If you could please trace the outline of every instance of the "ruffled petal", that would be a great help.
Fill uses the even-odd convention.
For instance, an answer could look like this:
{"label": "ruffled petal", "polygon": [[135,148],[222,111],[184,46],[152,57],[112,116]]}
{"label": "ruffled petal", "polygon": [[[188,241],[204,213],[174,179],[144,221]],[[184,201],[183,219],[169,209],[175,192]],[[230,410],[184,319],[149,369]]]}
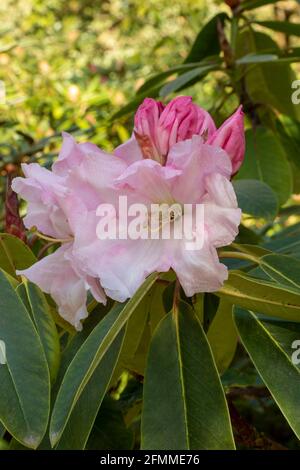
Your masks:
{"label": "ruffled petal", "polygon": [[114,150],[114,154],[128,164],[131,164],[135,162],[143,159],[143,156],[137,141],[135,137],[134,138],[134,134],[129,140],[119,146]]}
{"label": "ruffled petal", "polygon": [[78,330],[82,329],[81,321],[88,316],[86,305],[88,284],[85,278],[78,276],[69,258],[72,247],[71,244],[61,246],[53,254],[49,255],[36,263],[31,267],[25,270],[16,272],[20,275],[23,275],[30,281],[36,284],[45,292],[51,295],[51,296],[57,304],[59,313],[63,318],[71,324]]}
{"label": "ruffled petal", "polygon": [[149,159],[133,163],[133,164],[128,167],[120,177],[116,179],[115,186],[119,189],[130,189],[136,191],[140,198],[140,202],[145,203],[146,201],[154,203],[158,203],[162,202],[167,203],[172,203],[173,199],[172,194],[172,186],[175,182],[177,177],[181,172],[173,168],[165,167],[154,161]]}
{"label": "ruffled petal", "polygon": [[165,240],[132,240],[128,239],[126,240],[117,240],[111,243],[103,258],[105,269],[100,273],[101,283],[107,295],[115,300],[122,302],[133,296],[136,291],[145,280],[149,274],[156,272],[164,272],[170,270],[170,265],[166,257]]}
{"label": "ruffled petal", "polygon": [[176,273],[180,283],[186,295],[190,297],[199,292],[213,292],[219,290],[223,283],[228,278],[228,272],[226,266],[219,262],[216,250],[206,241],[201,250],[186,250],[186,242],[183,240],[178,246],[177,252],[172,262],[172,267]]}
{"label": "ruffled petal", "polygon": [[13,180],[12,185],[13,190],[28,202],[27,215],[24,219],[25,226],[29,229],[35,225],[40,232],[56,238],[67,238],[70,234],[70,230],[66,216],[61,208],[61,201],[70,193],[66,185],[65,179],[53,173],[37,164],[33,163],[28,165],[24,164],[22,166],[25,178],[18,177]]}
{"label": "ruffled petal", "polygon": [[181,171],[177,179],[173,194],[176,200],[182,203],[195,203],[200,202],[206,190],[205,185],[205,177],[213,173],[219,173],[229,178],[231,174],[231,163],[229,157],[222,149],[213,147],[204,143],[202,138],[198,136],[194,136],[193,138],[176,144],[171,149],[167,162],[167,168],[173,168]]}
{"label": "ruffled petal", "polygon": [[234,240],[238,233],[238,229],[241,218],[241,210],[238,208],[236,196],[232,185],[225,177],[219,174],[214,174],[207,176],[205,182],[207,194],[204,200],[204,220],[210,244],[216,247],[220,247],[228,245]]}
{"label": "ruffled petal", "polygon": [[62,134],[63,140],[62,147],[57,160],[56,160],[52,166],[52,171],[56,174],[61,176],[65,176],[73,169],[77,166],[81,164],[89,154],[97,154],[102,151],[94,144],[90,143],[82,143],[78,144],[75,140],[69,133],[63,132]]}

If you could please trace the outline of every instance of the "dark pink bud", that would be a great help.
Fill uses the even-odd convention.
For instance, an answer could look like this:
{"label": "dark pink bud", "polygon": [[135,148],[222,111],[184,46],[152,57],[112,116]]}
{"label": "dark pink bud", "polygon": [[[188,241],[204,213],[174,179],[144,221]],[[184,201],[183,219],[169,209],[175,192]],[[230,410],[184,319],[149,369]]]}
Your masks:
{"label": "dark pink bud", "polygon": [[189,139],[194,135],[202,135],[206,138],[214,134],[216,127],[209,113],[193,103],[191,97],[182,96],[172,100],[165,108],[162,103],[149,98],[145,99],[141,106],[139,107],[135,116],[135,134],[145,158],[152,158],[164,164],[169,151],[174,144],[181,141]]}
{"label": "dark pink bud", "polygon": [[222,148],[226,151],[230,158],[232,163],[232,174],[236,174],[240,167],[243,161],[245,152],[245,142],[244,119],[244,114],[242,110],[242,106],[240,106],[231,117],[229,117],[213,135],[208,139],[208,143],[214,146],[217,146]]}

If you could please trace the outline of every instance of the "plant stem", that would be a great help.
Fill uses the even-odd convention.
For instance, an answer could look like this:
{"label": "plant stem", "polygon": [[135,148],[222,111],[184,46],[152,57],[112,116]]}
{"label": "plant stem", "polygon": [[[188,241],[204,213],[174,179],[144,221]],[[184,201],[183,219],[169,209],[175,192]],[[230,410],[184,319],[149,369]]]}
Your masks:
{"label": "plant stem", "polygon": [[178,312],[178,306],[180,295],[180,287],[181,287],[178,279],[176,279],[175,287],[174,291],[173,302],[173,313],[175,316]]}
{"label": "plant stem", "polygon": [[258,258],[253,255],[246,253],[231,251],[220,251],[219,253],[219,257],[222,258],[240,259],[241,260],[250,261],[256,264],[259,264],[259,258]]}

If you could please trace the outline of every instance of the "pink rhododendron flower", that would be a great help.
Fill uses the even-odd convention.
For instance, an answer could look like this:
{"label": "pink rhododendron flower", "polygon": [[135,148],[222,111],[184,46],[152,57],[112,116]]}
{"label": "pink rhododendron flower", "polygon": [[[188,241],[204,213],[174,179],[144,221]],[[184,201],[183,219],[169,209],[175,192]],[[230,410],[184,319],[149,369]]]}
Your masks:
{"label": "pink rhododendron flower", "polygon": [[205,143],[199,135],[176,144],[170,150],[165,167],[150,159],[140,160],[131,164],[115,181],[116,191],[120,194],[127,194],[129,201],[147,204],[180,203],[204,204],[204,243],[201,249],[193,251],[186,250],[186,239],[174,239],[100,240],[96,237],[97,216],[91,213],[82,227],[74,246],[74,254],[84,265],[89,266],[89,274],[94,277],[100,277],[102,285],[108,295],[118,301],[123,301],[132,296],[148,275],[154,271],[165,272],[172,268],[175,272],[187,296],[191,296],[198,292],[211,292],[219,289],[227,277],[227,268],[219,262],[216,249],[231,243],[237,235],[241,214],[230,179],[232,168],[229,156],[221,149]]}
{"label": "pink rhododendron flower", "polygon": [[[63,244],[54,253],[44,258],[28,269],[20,272],[56,300],[60,315],[80,330],[82,321],[87,315],[86,303],[87,291],[91,291],[97,301],[105,303],[106,295],[118,301],[123,301],[132,296],[148,275],[154,271],[163,272],[174,269],[187,297],[199,292],[211,292],[219,289],[227,277],[227,268],[218,259],[217,248],[230,244],[237,234],[241,215],[230,179],[242,163],[244,148],[243,119],[240,107],[217,131],[211,116],[192,102],[190,97],[178,97],[165,106],[151,99],[145,100],[136,113],[134,133],[130,140],[116,149],[113,155],[104,152],[91,143],[77,144],[69,134],[63,134],[63,145],[58,159],[49,171],[36,164],[23,165],[25,178],[16,178],[13,182],[13,189],[28,202],[27,214],[24,221],[27,228],[36,227],[41,234]],[[119,197],[127,196],[128,204],[142,203],[147,208],[154,204],[176,204],[183,209],[185,204],[199,205],[203,208],[204,220],[201,248],[194,250],[187,250],[187,234],[178,239],[172,235],[169,239],[157,238],[99,239],[97,231],[99,220],[98,208],[105,203],[117,209],[111,213],[111,221],[121,220],[122,215],[118,210]],[[173,225],[177,219],[187,220],[191,216],[184,210],[180,213],[173,213],[169,221]],[[192,222],[189,235],[197,239],[198,227]],[[149,229],[149,218],[142,222]]]}
{"label": "pink rhododendron flower", "polygon": [[138,109],[135,116],[135,132],[133,137],[127,142],[116,149],[115,154],[121,157],[129,163],[145,158],[151,158],[165,165],[167,154],[175,143],[189,139],[194,135],[200,135],[212,145],[223,148],[228,154],[232,163],[232,174],[236,173],[241,165],[244,157],[245,149],[245,141],[243,117],[241,105],[232,116],[223,123],[221,127],[217,130],[213,120],[208,112],[193,103],[191,97],[180,96],[174,99],[165,107],[161,103],[149,98],[145,99]]}
{"label": "pink rhododendron flower", "polygon": [[122,161],[101,151],[94,144],[76,144],[73,138],[68,134],[64,134],[64,141],[60,155],[50,171],[34,163],[22,166],[25,178],[14,178],[13,183],[13,189],[28,202],[27,215],[24,220],[25,226],[29,229],[35,226],[40,233],[65,243],[54,253],[44,258],[29,269],[17,272],[39,286],[44,291],[51,294],[58,305],[59,313],[79,330],[81,326],[81,320],[87,317],[86,301],[87,297],[87,291],[91,290],[97,301],[105,303],[106,297],[98,279],[94,279],[87,275],[83,268],[72,254],[74,237],[78,226],[80,226],[85,215],[90,210],[96,210],[99,203],[111,198],[114,192],[113,188],[109,191],[109,181],[119,175],[126,166]]}

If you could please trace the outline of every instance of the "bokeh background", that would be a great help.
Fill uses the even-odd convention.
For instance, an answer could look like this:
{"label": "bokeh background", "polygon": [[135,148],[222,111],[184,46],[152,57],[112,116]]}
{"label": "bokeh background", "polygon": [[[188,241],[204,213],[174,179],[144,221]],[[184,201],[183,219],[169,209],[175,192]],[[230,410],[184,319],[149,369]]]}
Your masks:
{"label": "bokeh background", "polygon": [[[149,76],[181,64],[187,56],[198,32],[206,21],[215,14],[229,9],[224,1],[188,0],[173,1],[161,0],[71,0],[0,0],[0,80],[5,84],[6,98],[0,105],[0,192],[3,197],[5,175],[14,172],[22,161],[33,161],[37,159],[48,167],[59,150],[61,130],[70,131],[80,139],[89,139],[108,151],[128,137],[131,131],[132,114],[112,121],[110,117],[133,98],[138,89]],[[191,94],[199,104],[214,112],[214,108],[227,85],[224,76],[209,74],[200,82],[185,90],[184,94]],[[251,16],[260,20],[288,16],[294,22],[300,16],[295,1],[279,2],[284,8],[268,6],[250,12]],[[224,116],[234,108],[230,95],[220,108]],[[286,39],[282,33],[269,32],[283,45]],[[1,204],[0,226],[3,222],[3,204]],[[288,38],[293,45],[297,38]],[[222,116],[214,116],[220,120]]]}

